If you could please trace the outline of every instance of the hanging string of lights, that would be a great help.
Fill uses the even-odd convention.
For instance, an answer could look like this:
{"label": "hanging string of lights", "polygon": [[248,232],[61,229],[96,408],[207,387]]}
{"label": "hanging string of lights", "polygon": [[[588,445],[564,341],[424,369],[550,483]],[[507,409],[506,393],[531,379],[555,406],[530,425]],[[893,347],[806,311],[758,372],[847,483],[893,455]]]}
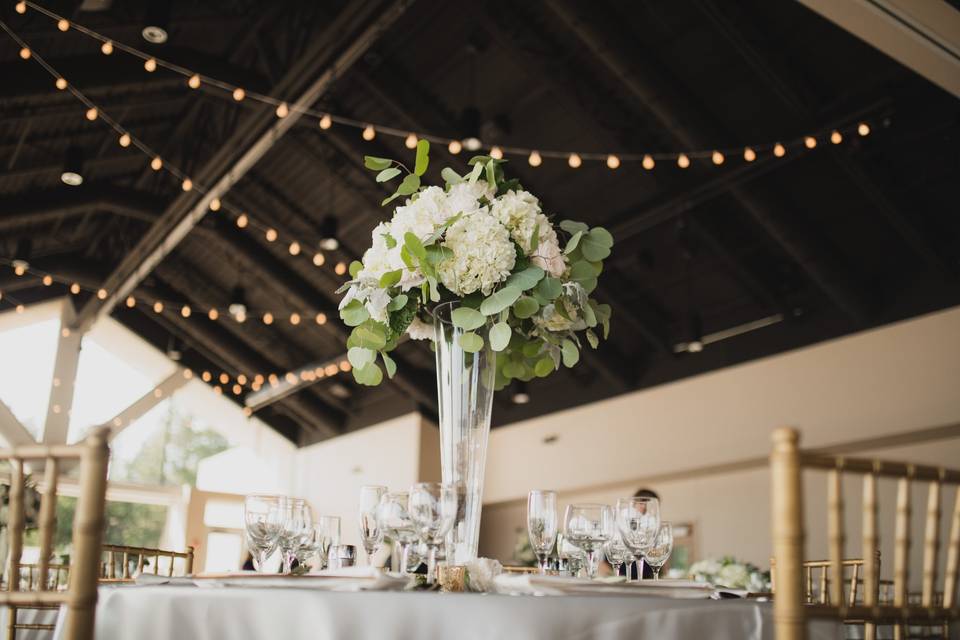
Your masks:
{"label": "hanging string of lights", "polygon": [[[311,108],[292,105],[281,99],[253,91],[186,68],[130,46],[113,40],[104,35],[69,20],[29,0],[22,0],[15,5],[17,13],[24,14],[29,8],[55,21],[59,30],[65,32],[72,29],[99,42],[102,54],[110,55],[117,49],[143,60],[145,70],[151,73],[162,68],[185,77],[187,86],[194,90],[206,85],[218,89],[210,94],[237,102],[252,100],[270,106],[279,118],[287,117],[292,110],[316,119],[321,130],[330,129],[334,124],[360,130],[362,139],[371,142],[380,134],[403,139],[406,147],[413,149],[421,138],[445,146],[454,156],[464,150],[472,152],[484,150],[492,157],[501,159],[508,155],[524,157],[532,168],[540,167],[546,159],[564,160],[569,168],[578,169],[586,162],[601,162],[610,170],[619,169],[623,163],[639,163],[644,170],[653,171],[661,162],[686,170],[699,160],[705,165],[719,167],[730,159],[739,158],[748,163],[767,153],[782,159],[790,149],[812,149],[822,142],[840,144],[851,135],[867,136],[871,131],[869,123],[864,121],[845,126],[818,131],[798,137],[741,146],[675,151],[609,152],[540,149],[509,145],[487,145],[473,135],[461,139],[424,132],[417,132],[388,125],[374,123]],[[31,58],[31,50],[22,44],[21,56],[24,60]],[[57,75],[57,88],[68,88],[67,80]]]}

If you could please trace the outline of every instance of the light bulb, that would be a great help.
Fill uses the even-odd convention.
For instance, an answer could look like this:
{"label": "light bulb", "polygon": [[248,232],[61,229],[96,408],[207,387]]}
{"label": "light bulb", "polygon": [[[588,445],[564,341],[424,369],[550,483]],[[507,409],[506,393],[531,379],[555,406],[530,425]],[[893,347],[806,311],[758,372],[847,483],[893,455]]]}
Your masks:
{"label": "light bulb", "polygon": [[208,312],[208,316],[209,320],[214,321],[216,321],[219,317],[219,313],[217,309],[215,308],[211,308]]}
{"label": "light bulb", "polygon": [[60,77],[56,79],[55,85],[58,90],[66,90],[68,84],[64,77]]}
{"label": "light bulb", "polygon": [[70,286],[70,290],[71,294],[75,295],[79,294],[81,289],[78,283],[72,283]]}
{"label": "light bulb", "polygon": [[182,182],[182,189],[184,192],[188,192],[192,190],[193,186],[192,180],[189,178],[185,178]]}
{"label": "light bulb", "polygon": [[219,385],[215,385],[213,388],[213,392],[218,395],[222,395],[223,392],[221,387]]}
{"label": "light bulb", "polygon": [[119,137],[119,143],[121,147],[128,147],[131,143],[131,138],[129,134],[125,133]]}
{"label": "light bulb", "polygon": [[343,360],[339,363],[339,367],[341,371],[346,372],[350,371],[352,367],[351,366],[348,360]]}
{"label": "light bulb", "polygon": [[189,79],[187,83],[191,89],[197,89],[200,87],[201,81],[199,74],[193,74]]}
{"label": "light bulb", "polygon": [[85,116],[88,121],[95,121],[98,116],[98,112],[96,108],[92,107],[86,111]]}
{"label": "light bulb", "polygon": [[265,238],[268,242],[272,242],[276,240],[278,236],[277,230],[270,228],[265,232]]}
{"label": "light bulb", "polygon": [[534,167],[538,167],[542,164],[542,160],[541,156],[538,151],[533,150],[530,154],[528,158],[528,163]]}
{"label": "light bulb", "polygon": [[26,267],[20,264],[16,264],[14,268],[14,272],[16,276],[22,276],[24,275],[26,271]]}
{"label": "light bulb", "polygon": [[246,384],[247,380],[247,376],[241,373],[237,375],[237,382],[242,385]]}
{"label": "light bulb", "polygon": [[243,407],[242,412],[245,417],[251,417],[253,413],[253,411],[251,407]]}
{"label": "light bulb", "polygon": [[362,134],[362,138],[367,141],[372,141],[375,137],[376,133],[374,127],[371,125],[367,125],[363,130]]}
{"label": "light bulb", "polygon": [[286,381],[290,384],[296,384],[298,381],[298,377],[292,372],[287,372],[284,377]]}
{"label": "light bulb", "polygon": [[289,319],[291,324],[293,325],[297,325],[301,322],[301,317],[298,313],[294,312],[295,313],[292,313]]}
{"label": "light bulb", "polygon": [[620,164],[620,159],[615,155],[611,154],[607,156],[606,163],[607,167],[611,169],[615,169],[619,168]]}
{"label": "light bulb", "polygon": [[189,305],[183,305],[181,309],[181,313],[182,317],[187,318],[191,317],[192,311]]}
{"label": "light bulb", "polygon": [[245,97],[245,93],[244,89],[237,87],[232,91],[232,96],[235,101],[242,101]]}
{"label": "light bulb", "polygon": [[336,364],[332,364],[325,367],[325,373],[329,376],[336,375],[338,372],[338,368]]}
{"label": "light bulb", "polygon": [[503,159],[503,152],[500,147],[495,146],[490,149],[489,154],[491,158],[498,159]]}
{"label": "light bulb", "polygon": [[30,59],[31,55],[31,50],[27,47],[23,47],[20,51],[20,55],[21,59],[26,60]]}
{"label": "light bulb", "polygon": [[571,153],[568,158],[568,165],[572,168],[578,168],[582,165],[582,160],[580,156],[575,153]]}
{"label": "light bulb", "polygon": [[151,160],[150,166],[154,171],[158,171],[162,168],[163,164],[162,160],[158,155]]}
{"label": "light bulb", "polygon": [[236,220],[236,224],[238,228],[245,228],[248,224],[248,218],[246,214],[240,214]]}
{"label": "light bulb", "polygon": [[690,166],[690,160],[686,154],[681,153],[678,157],[677,162],[678,167],[685,169]]}
{"label": "light bulb", "polygon": [[655,166],[655,162],[653,157],[648,154],[643,157],[642,161],[642,165],[644,169],[648,170],[652,170]]}
{"label": "light bulb", "polygon": [[448,150],[450,153],[455,155],[460,153],[462,149],[462,143],[457,140],[451,140],[448,145]]}
{"label": "light bulb", "polygon": [[743,156],[745,161],[749,162],[753,162],[757,158],[755,151],[750,147],[745,147]]}
{"label": "light bulb", "polygon": [[144,63],[144,69],[148,72],[154,72],[157,68],[157,61],[153,58],[148,58]]}
{"label": "light bulb", "polygon": [[319,267],[323,265],[325,261],[325,258],[323,254],[318,252],[318,253],[314,254],[312,261],[315,266]]}
{"label": "light bulb", "polygon": [[325,324],[327,320],[326,314],[322,312],[316,314],[315,319],[316,324],[321,325]]}
{"label": "light bulb", "polygon": [[816,148],[817,142],[815,138],[811,136],[804,137],[804,143],[807,149],[811,149]]}
{"label": "light bulb", "polygon": [[773,150],[775,156],[779,158],[784,156],[786,152],[785,147],[780,143],[776,143]]}
{"label": "light bulb", "polygon": [[45,286],[51,286],[53,282],[52,276],[48,274],[42,278],[42,284]]}
{"label": "light bulb", "polygon": [[65,338],[69,337],[71,334],[70,328],[64,327],[61,331],[61,335],[64,339]]}
{"label": "light bulb", "polygon": [[18,304],[15,309],[17,314],[21,314],[24,312],[25,308],[23,304]]}
{"label": "light bulb", "polygon": [[232,387],[232,392],[236,395],[240,395],[242,392],[242,386],[238,384],[234,384]]}
{"label": "light bulb", "polygon": [[219,379],[220,383],[225,385],[229,383],[230,378],[228,374],[224,372],[222,372],[219,377]]}
{"label": "light bulb", "polygon": [[204,370],[201,375],[201,379],[205,382],[210,382],[212,379],[212,374],[208,371]]}
{"label": "light bulb", "polygon": [[132,308],[136,305],[136,301],[134,297],[129,295],[126,299],[125,303],[128,308]]}
{"label": "light bulb", "polygon": [[332,120],[330,116],[325,114],[319,121],[319,128],[326,130],[332,127]]}
{"label": "light bulb", "polygon": [[417,146],[418,140],[415,134],[411,133],[405,138],[405,146],[409,149],[413,149]]}
{"label": "light bulb", "polygon": [[336,274],[341,276],[345,274],[347,270],[347,265],[343,262],[338,262],[335,267],[334,270]]}
{"label": "light bulb", "polygon": [[301,247],[298,242],[294,241],[294,242],[290,243],[288,250],[291,256],[298,256],[301,251]]}
{"label": "light bulb", "polygon": [[870,128],[868,124],[864,122],[859,124],[857,129],[859,136],[867,136],[870,132]]}
{"label": "light bulb", "polygon": [[97,294],[96,294],[98,299],[102,300],[106,299],[108,293],[105,288],[102,288],[98,289]]}
{"label": "light bulb", "polygon": [[209,205],[209,209],[214,212],[219,211],[222,204],[220,199],[215,197],[210,201]]}
{"label": "light bulb", "polygon": [[70,27],[70,22],[65,19],[60,19],[57,24],[57,28],[62,32],[68,31]]}
{"label": "light bulb", "polygon": [[722,165],[725,159],[723,154],[717,150],[712,153],[712,160],[715,165]]}
{"label": "light bulb", "polygon": [[839,131],[835,130],[831,133],[830,140],[833,144],[840,144],[844,138]]}
{"label": "light bulb", "polygon": [[267,312],[263,315],[262,319],[264,324],[268,325],[272,324],[274,319],[272,313],[268,312]]}
{"label": "light bulb", "polygon": [[112,55],[114,48],[112,42],[106,41],[101,45],[101,50],[104,55]]}
{"label": "light bulb", "polygon": [[160,301],[156,301],[153,306],[153,309],[155,313],[162,313],[164,306],[162,302]]}
{"label": "light bulb", "polygon": [[27,8],[26,2],[22,1],[16,3],[15,7],[15,11],[19,14],[23,14],[26,12]]}
{"label": "light bulb", "polygon": [[281,102],[276,108],[275,112],[277,117],[282,119],[289,115],[289,108],[286,102]]}
{"label": "light bulb", "polygon": [[193,378],[193,373],[191,369],[187,368],[183,370],[183,377],[188,380]]}

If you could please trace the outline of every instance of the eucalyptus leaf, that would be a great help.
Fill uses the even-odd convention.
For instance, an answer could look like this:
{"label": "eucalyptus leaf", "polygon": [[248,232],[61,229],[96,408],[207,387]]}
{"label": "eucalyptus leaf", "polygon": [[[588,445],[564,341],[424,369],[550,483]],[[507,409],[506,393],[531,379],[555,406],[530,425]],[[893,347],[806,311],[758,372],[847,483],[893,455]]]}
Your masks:
{"label": "eucalyptus leaf", "polygon": [[531,234],[529,241],[529,252],[531,255],[535,253],[539,247],[540,231],[540,223],[538,222],[535,226]]}
{"label": "eucalyptus leaf", "polygon": [[362,347],[351,347],[347,353],[348,360],[353,367],[359,369],[374,361],[376,357],[376,351]]}
{"label": "eucalyptus leaf", "polygon": [[426,259],[426,251],[420,239],[413,233],[408,231],[404,236],[404,246],[410,255],[422,260]]}
{"label": "eucalyptus leaf", "polygon": [[379,351],[384,364],[387,374],[388,378],[392,379],[396,373],[397,366],[394,360],[384,351]]}
{"label": "eucalyptus leaf", "polygon": [[400,255],[401,259],[409,270],[413,271],[416,268],[411,255],[408,250],[406,245],[401,246]]}
{"label": "eucalyptus leaf", "polygon": [[355,346],[376,350],[382,349],[386,343],[386,326],[372,320],[368,320],[353,329],[351,336],[353,338]]}
{"label": "eucalyptus leaf", "polygon": [[533,287],[543,278],[545,273],[543,269],[537,266],[530,266],[523,270],[515,273],[508,277],[504,285],[508,287],[518,287],[523,292]]}
{"label": "eucalyptus leaf", "polygon": [[470,331],[484,325],[486,321],[486,316],[473,308],[459,306],[451,312],[451,320],[454,325],[466,331]]}
{"label": "eucalyptus leaf", "polygon": [[429,154],[430,144],[428,140],[422,138],[418,140],[416,148],[416,157],[414,173],[418,178],[426,173],[429,163]]}
{"label": "eucalyptus leaf", "polygon": [[396,192],[393,194],[385,198],[381,201],[381,206],[385,206],[402,195],[400,192]]}
{"label": "eucalyptus leaf", "polygon": [[391,167],[379,172],[376,177],[376,182],[381,183],[386,182],[392,179],[401,173],[400,169],[396,167]]}
{"label": "eucalyptus leaf", "polygon": [[484,168],[484,164],[478,163],[473,166],[474,167],[470,174],[469,179],[469,183],[472,185],[476,183]]}
{"label": "eucalyptus leaf", "polygon": [[461,335],[459,339],[459,346],[465,351],[471,353],[475,353],[482,349],[484,344],[483,338],[474,332],[468,332]]}
{"label": "eucalyptus leaf", "polygon": [[544,357],[537,361],[534,367],[534,372],[537,377],[545,377],[554,371],[555,366],[551,357]]}
{"label": "eucalyptus leaf", "polygon": [[592,306],[588,304],[582,307],[582,311],[585,323],[589,327],[595,327],[597,324],[597,318],[595,314],[594,310]]}
{"label": "eucalyptus leaf", "polygon": [[401,280],[402,274],[401,268],[396,270],[387,272],[382,275],[379,281],[379,286],[382,288],[389,288],[397,284]]}
{"label": "eucalyptus leaf", "polygon": [[576,365],[579,360],[579,350],[574,342],[569,339],[564,339],[561,345],[563,365],[570,368]]}
{"label": "eucalyptus leaf", "polygon": [[427,279],[427,283],[429,287],[429,294],[431,302],[440,302],[441,298],[439,291],[438,282],[436,278],[428,275]]}
{"label": "eucalyptus leaf", "polygon": [[489,339],[492,350],[496,352],[502,351],[508,346],[512,333],[510,326],[505,322],[500,321],[492,326],[489,332]]}
{"label": "eucalyptus leaf", "polygon": [[369,317],[369,313],[364,305],[358,300],[353,300],[340,310],[340,315],[342,319],[347,326],[355,327],[366,321]]}
{"label": "eucalyptus leaf", "polygon": [[367,386],[376,386],[381,383],[383,375],[379,367],[374,363],[370,363],[363,367],[353,369],[353,374],[356,381],[360,384]]}
{"label": "eucalyptus leaf", "polygon": [[548,300],[554,300],[562,293],[562,283],[558,278],[550,277],[545,277],[536,285],[536,291],[539,295]]}
{"label": "eucalyptus leaf", "polygon": [[521,352],[524,356],[532,358],[539,354],[542,348],[543,343],[539,341],[530,341],[523,344],[521,348]]}
{"label": "eucalyptus leaf", "polygon": [[364,164],[366,168],[377,171],[381,171],[390,167],[394,163],[390,159],[372,156],[364,156]]}
{"label": "eucalyptus leaf", "polygon": [[533,316],[539,309],[539,304],[532,297],[526,296],[522,296],[513,305],[514,316],[520,319],[525,319]]}
{"label": "eucalyptus leaf", "polygon": [[518,287],[508,285],[495,292],[484,300],[480,306],[480,312],[485,315],[493,315],[511,306],[522,294],[522,290]]}
{"label": "eucalyptus leaf", "polygon": [[491,158],[486,164],[485,162],[486,180],[490,186],[496,186],[496,165]]}
{"label": "eucalyptus leaf", "polygon": [[564,220],[559,223],[560,228],[572,235],[578,232],[586,233],[590,228],[584,223],[570,220]]}
{"label": "eucalyptus leaf", "polygon": [[414,193],[420,188],[420,179],[419,175],[413,174],[408,174],[403,180],[397,190],[397,194],[406,196]]}
{"label": "eucalyptus leaf", "polygon": [[352,278],[356,278],[358,274],[363,268],[363,264],[360,262],[355,260],[350,263],[349,268],[349,273]]}
{"label": "eucalyptus leaf", "polygon": [[581,252],[586,260],[593,262],[601,261],[610,255],[612,243],[612,238],[608,232],[601,228],[595,228],[587,234],[583,236],[579,244]]}
{"label": "eucalyptus leaf", "polygon": [[587,330],[585,333],[588,342],[594,350],[599,346],[599,339],[595,333],[591,330]]}
{"label": "eucalyptus leaf", "polygon": [[597,277],[593,266],[586,262],[582,261],[576,263],[571,267],[570,276],[571,281],[579,283],[588,294],[595,289],[597,285]]}
{"label": "eucalyptus leaf", "polygon": [[463,179],[456,171],[449,167],[445,167],[441,172],[441,176],[445,181],[448,186],[452,186],[463,182]]}
{"label": "eucalyptus leaf", "polygon": [[511,361],[504,365],[502,371],[504,375],[509,378],[519,378],[524,375],[525,371],[524,365],[518,362]]}
{"label": "eucalyptus leaf", "polygon": [[384,239],[385,244],[388,249],[392,249],[392,248],[396,247],[397,243],[396,239],[389,233],[385,233],[381,235]]}
{"label": "eucalyptus leaf", "polygon": [[408,295],[401,293],[392,299],[388,305],[386,309],[390,312],[398,311],[406,306],[408,301]]}
{"label": "eucalyptus leaf", "polygon": [[565,256],[571,253],[577,248],[580,241],[583,236],[583,231],[577,231],[570,239],[567,244],[564,251]]}

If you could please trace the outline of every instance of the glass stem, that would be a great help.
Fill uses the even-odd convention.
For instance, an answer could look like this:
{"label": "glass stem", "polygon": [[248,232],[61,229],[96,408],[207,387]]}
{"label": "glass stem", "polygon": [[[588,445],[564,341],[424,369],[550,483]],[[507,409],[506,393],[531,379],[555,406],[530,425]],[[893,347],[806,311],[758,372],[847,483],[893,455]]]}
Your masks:
{"label": "glass stem", "polygon": [[656,566],[654,568],[653,566],[654,576],[654,580],[657,581],[659,580],[659,575],[661,568],[662,567]]}
{"label": "glass stem", "polygon": [[[619,576],[621,570],[624,565],[623,563],[614,563],[613,566],[613,575],[615,576]],[[629,576],[627,576],[628,582],[629,580]]]}
{"label": "glass stem", "polygon": [[436,581],[436,561],[437,549],[436,545],[431,544],[428,546],[427,579],[427,584],[434,584]]}
{"label": "glass stem", "polygon": [[266,559],[265,550],[263,549],[258,549],[252,554],[253,558],[253,562],[255,570],[259,573],[263,573]]}
{"label": "glass stem", "polygon": [[644,575],[645,562],[642,556],[638,560],[637,571],[638,569],[638,581],[644,580],[643,573]]}
{"label": "glass stem", "polygon": [[401,543],[400,565],[401,565],[400,571],[404,576],[409,574],[408,566],[409,560],[410,543]]}
{"label": "glass stem", "polygon": [[539,570],[540,575],[546,575],[548,566],[548,554],[546,553],[537,552],[536,554]]}

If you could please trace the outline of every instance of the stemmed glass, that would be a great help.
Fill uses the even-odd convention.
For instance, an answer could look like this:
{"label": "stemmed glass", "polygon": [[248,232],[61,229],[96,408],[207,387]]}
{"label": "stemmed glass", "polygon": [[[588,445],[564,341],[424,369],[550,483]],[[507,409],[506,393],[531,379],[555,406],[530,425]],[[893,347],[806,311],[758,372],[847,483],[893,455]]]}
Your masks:
{"label": "stemmed glass", "polygon": [[[638,561],[652,545],[660,525],[660,515],[659,500],[651,497],[635,497],[633,498],[622,498],[617,501],[616,510],[616,524],[624,543],[635,555]],[[638,579],[642,579],[643,568],[641,564],[638,568]]]}
{"label": "stemmed glass", "polygon": [[311,535],[312,523],[310,508],[305,500],[297,498],[282,498],[278,507],[280,514],[280,524],[279,547],[282,553],[283,567],[283,573],[292,573],[293,564],[301,545]]}
{"label": "stemmed glass", "polygon": [[655,580],[659,580],[659,575],[662,568],[670,556],[673,548],[673,534],[671,522],[662,522],[654,538],[652,545],[646,550],[645,554],[646,562],[653,568]]}
{"label": "stemmed glass", "polygon": [[382,496],[387,492],[387,487],[380,485],[366,485],[361,487],[359,512],[360,535],[363,546],[368,558],[368,563],[372,564],[373,555],[382,540],[382,533],[378,524],[376,514],[378,505]]}
{"label": "stemmed glass", "polygon": [[281,513],[278,508],[281,500],[280,496],[252,495],[244,497],[244,521],[247,545],[253,558],[255,568],[260,574],[264,572],[266,559],[275,552],[278,546],[281,527]]}
{"label": "stemmed glass", "polygon": [[382,496],[377,509],[377,519],[383,535],[390,538],[399,544],[401,550],[400,567],[400,573],[407,575],[410,550],[410,545],[417,540],[418,536],[415,526],[408,511],[409,495],[405,492],[388,492]]}
{"label": "stemmed glass", "polygon": [[427,581],[430,585],[435,581],[437,548],[442,544],[446,535],[453,526],[457,513],[457,485],[432,482],[417,483],[411,487],[409,495],[409,514],[415,526],[421,542],[427,546]]}
{"label": "stemmed glass", "polygon": [[561,532],[557,534],[557,542],[556,542],[558,558],[561,562],[565,560],[567,564],[567,569],[572,577],[578,577],[581,569],[584,565],[586,559],[586,555],[583,550],[571,543],[567,538],[565,533]]}
{"label": "stemmed glass", "polygon": [[558,536],[557,507],[557,496],[555,492],[534,490],[529,493],[527,508],[527,521],[528,535],[531,546],[537,558],[541,575],[545,575],[548,567],[548,559]]}
{"label": "stemmed glass", "polygon": [[613,536],[614,528],[613,516],[609,507],[602,504],[575,504],[567,506],[564,517],[565,527],[565,537],[569,542],[582,550],[586,555],[586,566],[588,578],[592,579],[596,577],[599,564],[598,552],[602,549],[603,544]]}
{"label": "stemmed glass", "polygon": [[327,568],[329,551],[331,546],[340,545],[341,523],[339,516],[319,516],[315,524],[317,544],[317,553],[320,559],[320,569]]}
{"label": "stemmed glass", "polygon": [[[619,575],[621,567],[634,561],[634,554],[623,542],[621,537],[618,533],[604,544],[603,549],[606,559],[613,569],[613,575]],[[628,581],[630,577],[628,569],[627,576]]]}

